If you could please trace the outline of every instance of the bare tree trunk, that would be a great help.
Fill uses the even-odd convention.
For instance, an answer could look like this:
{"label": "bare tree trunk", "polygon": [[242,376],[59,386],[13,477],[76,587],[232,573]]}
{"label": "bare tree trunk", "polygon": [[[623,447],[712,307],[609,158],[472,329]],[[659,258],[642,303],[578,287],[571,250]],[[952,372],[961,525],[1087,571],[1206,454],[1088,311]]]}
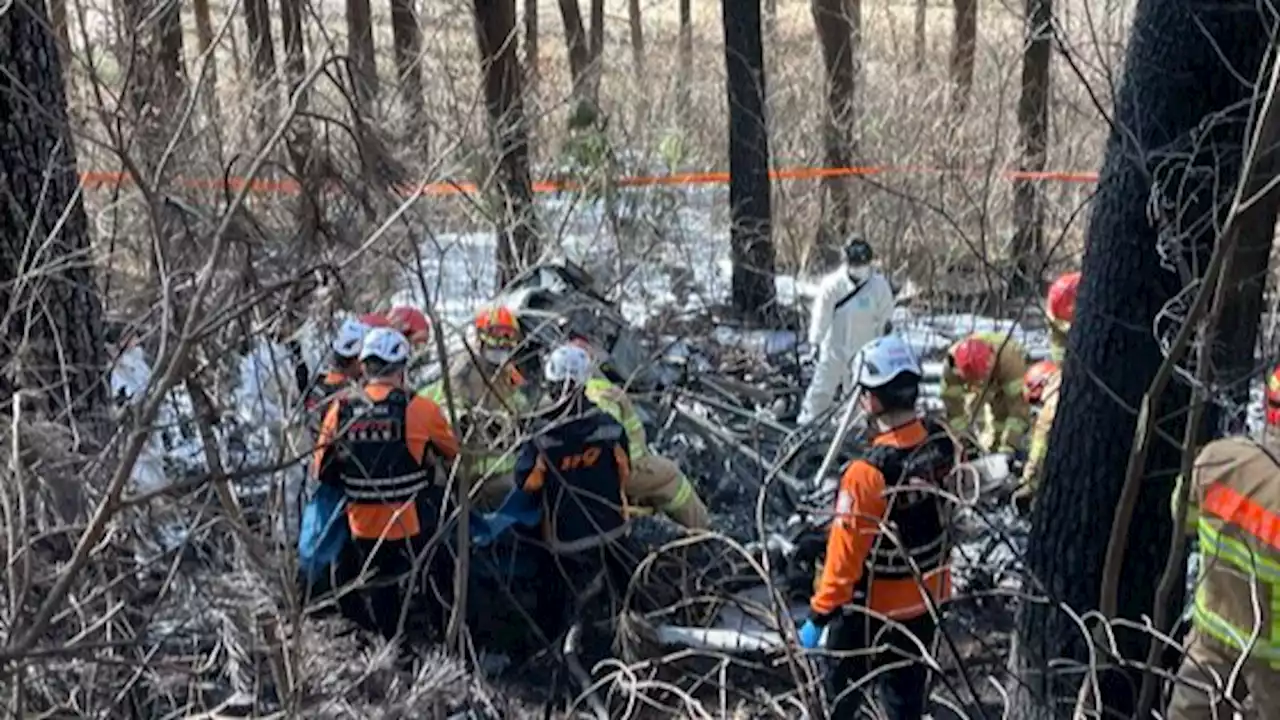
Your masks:
{"label": "bare tree trunk", "polygon": [[[1026,42],[1023,58],[1021,90],[1017,111],[1021,157],[1020,169],[1032,173],[1043,172],[1046,162],[1052,28],[1052,0],[1026,0]],[[1042,181],[1023,177],[1015,180],[1013,213],[1015,232],[1010,255],[1015,259],[1015,272],[1010,287],[1011,295],[1018,297],[1039,293],[1041,282],[1040,274],[1044,265],[1044,214]]]}
{"label": "bare tree trunk", "polygon": [[638,82],[643,86],[645,61],[644,50],[644,41],[642,11],[640,0],[628,0],[628,18],[634,71]]}
{"label": "bare tree trunk", "polygon": [[[322,179],[319,175],[314,150],[313,123],[304,115],[300,115],[291,122],[292,133],[286,137],[286,150],[295,173],[300,179],[302,190],[299,196],[300,234],[305,246],[314,247],[320,226],[320,213],[317,200]],[[303,0],[281,0],[280,5],[284,57],[283,68],[291,100],[294,93],[302,93],[297,99],[298,110],[305,111],[309,104],[309,92],[302,84],[306,74],[305,37],[303,30]]]}
{"label": "bare tree trunk", "polygon": [[71,51],[71,45],[67,20],[67,9],[66,0],[52,0],[48,3],[49,19],[54,31],[61,63],[64,71],[69,71],[72,62]]}
{"label": "bare tree trunk", "polygon": [[681,115],[683,125],[687,127],[688,121],[688,114],[691,102],[691,79],[693,60],[693,31],[691,13],[691,0],[679,0],[679,18],[677,88],[678,109]]}
{"label": "bare tree trunk", "polygon": [[[812,0],[811,7],[822,52],[826,79],[827,106],[823,121],[825,160],[827,167],[842,168],[852,165],[853,148],[850,129],[854,118],[854,101],[856,90],[856,76],[855,61],[857,28],[844,0]],[[832,246],[849,233],[850,197],[846,177],[829,177],[824,179],[823,216],[818,239],[820,248]]]}
{"label": "bare tree trunk", "polygon": [[766,324],[776,312],[774,274],[775,253],[771,235],[771,208],[768,137],[765,109],[766,93],[762,33],[761,0],[736,0],[722,2],[729,114],[729,143],[732,264],[732,296],[734,310],[750,321]]}
{"label": "bare tree trunk", "polygon": [[173,2],[165,5],[159,20],[159,45],[160,87],[161,91],[174,105],[180,103],[186,86],[186,77],[183,59],[183,38],[179,3]]}
{"label": "bare tree trunk", "polygon": [[927,44],[927,22],[928,0],[916,0],[915,4],[914,27],[914,55],[915,69],[916,73],[922,73],[926,67]]}
{"label": "bare tree trunk", "polygon": [[950,67],[950,72],[952,83],[952,113],[957,120],[966,113],[970,100],[974,77],[977,27],[977,0],[953,0],[955,9],[953,39]]}
{"label": "bare tree trunk", "polygon": [[346,0],[346,10],[348,29],[348,57],[357,110],[363,117],[368,115],[369,107],[378,95],[378,80],[370,4],[369,0]]}
{"label": "bare tree trunk", "polygon": [[515,0],[474,0],[477,36],[484,79],[484,94],[490,122],[491,136],[498,159],[500,205],[502,209],[496,256],[499,286],[505,285],[513,276],[538,258],[539,247],[528,155],[528,140],[522,101],[521,72],[515,44]]}
{"label": "bare tree trunk", "polygon": [[254,92],[254,111],[260,130],[264,129],[267,123],[274,121],[278,110],[278,104],[276,80],[276,63],[268,0],[245,0],[244,8]]}
{"label": "bare tree trunk", "polygon": [[597,63],[601,62],[604,43],[604,0],[591,0],[590,11],[590,52],[592,61]]}
{"label": "bare tree trunk", "polygon": [[[425,146],[427,140],[424,127],[425,113],[424,86],[421,61],[422,47],[422,36],[414,6],[414,0],[391,0],[391,8],[393,39],[401,99],[409,118],[409,126],[417,141]],[[425,147],[422,156],[426,156]]]}
{"label": "bare tree trunk", "polygon": [[41,417],[67,422],[84,421],[105,407],[107,399],[102,307],[94,277],[88,221],[80,198],[76,158],[67,115],[67,103],[56,34],[52,30],[43,0],[12,4],[0,17],[0,168],[0,192],[7,200],[0,204],[0,306],[7,309],[0,321],[0,357],[6,358],[0,376],[0,403],[10,409],[13,393],[21,388],[34,393],[34,408]]}
{"label": "bare tree trunk", "polygon": [[[199,53],[203,55],[210,52],[213,44],[213,28],[209,0],[194,0],[193,4]],[[201,90],[210,120],[216,126],[218,116],[216,98],[216,91],[218,78],[216,58],[211,53],[206,66],[206,71]]]}
{"label": "bare tree trunk", "polygon": [[[598,106],[597,87],[594,78],[597,65],[593,61],[593,55],[589,37],[583,23],[578,0],[558,0],[564,28],[573,87],[571,92],[572,106],[570,126],[589,125],[595,118]],[[575,118],[584,118],[581,122]]]}
{"label": "bare tree trunk", "polygon": [[527,97],[536,97],[539,91],[540,74],[539,69],[539,23],[538,0],[524,0],[523,6],[525,30],[525,72]]}

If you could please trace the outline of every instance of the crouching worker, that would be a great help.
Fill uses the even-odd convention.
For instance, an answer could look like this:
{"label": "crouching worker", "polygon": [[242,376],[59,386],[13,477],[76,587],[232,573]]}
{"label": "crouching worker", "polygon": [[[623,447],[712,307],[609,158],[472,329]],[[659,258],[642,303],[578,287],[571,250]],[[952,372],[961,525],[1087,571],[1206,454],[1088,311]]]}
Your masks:
{"label": "crouching worker", "polygon": [[459,448],[438,405],[425,398],[411,394],[404,385],[404,373],[411,346],[402,334],[389,328],[376,328],[366,335],[360,355],[364,377],[361,391],[341,394],[330,406],[323,423],[314,458],[314,471],[321,483],[341,488],[346,498],[346,515],[352,543],[342,565],[347,579],[372,569],[375,579],[342,607],[345,615],[390,639],[397,634],[402,607],[421,595],[428,604],[450,587],[450,564],[444,551],[436,552],[431,563],[420,563],[433,587],[420,592],[418,575],[413,572],[416,559],[437,527],[443,500],[443,487],[435,482],[436,459],[452,460]]}
{"label": "crouching worker", "polygon": [[863,350],[859,384],[864,391],[859,401],[868,417],[873,447],[866,457],[851,462],[843,475],[829,535],[821,579],[811,600],[811,618],[799,629],[801,644],[810,649],[817,647],[823,628],[830,626],[826,648],[831,651],[876,650],[873,654],[848,655],[835,661],[828,679],[833,718],[853,718],[872,686],[845,692],[850,686],[877,669],[879,699],[887,718],[898,720],[922,718],[927,704],[927,667],[921,659],[920,645],[930,650],[936,630],[936,605],[950,596],[950,509],[940,492],[958,462],[958,450],[943,427],[922,419],[915,410],[922,371],[912,352],[897,335],[872,340]]}
{"label": "crouching worker", "polygon": [[[463,478],[471,488],[480,487],[476,498],[479,508],[490,509],[496,507],[512,488],[518,430],[517,416],[528,408],[529,402],[522,388],[526,381],[513,364],[515,353],[521,342],[521,334],[516,316],[506,307],[484,308],[475,316],[474,345],[449,367],[450,390],[459,427],[455,429],[455,435],[465,443],[461,467]],[[447,399],[442,379],[421,390],[418,394],[447,409]]]}
{"label": "crouching worker", "polygon": [[[592,365],[586,351],[575,345],[563,345],[554,350],[544,363],[547,405],[538,415],[531,438],[522,445],[516,464],[516,486],[497,514],[542,518],[543,537],[570,595],[556,609],[557,613],[580,613],[587,589],[603,578],[613,597],[620,597],[634,561],[620,544],[630,529],[626,512],[630,464],[627,451],[628,439],[622,425],[588,401],[585,391]],[[567,617],[545,618],[547,626],[563,623]]]}
{"label": "crouching worker", "polygon": [[941,380],[940,390],[950,426],[959,434],[969,430],[971,417],[982,409],[984,426],[978,438],[982,451],[1016,454],[1030,425],[1030,407],[1022,395],[1026,368],[1022,345],[1002,333],[978,332],[953,345],[947,353]]}
{"label": "crouching worker", "polygon": [[[679,524],[690,529],[706,529],[709,525],[708,510],[692,483],[674,461],[649,451],[643,422],[624,390],[613,383],[598,370],[598,365],[593,359],[591,376],[586,385],[586,398],[621,424],[627,434],[631,471],[628,487],[628,498],[637,505],[662,512]],[[581,348],[591,357],[591,350],[586,338],[576,337],[571,342]]]}
{"label": "crouching worker", "polygon": [[1280,415],[1271,413],[1272,394],[1269,390],[1266,437],[1261,444],[1245,437],[1227,437],[1209,443],[1197,454],[1188,495],[1187,532],[1197,534],[1201,558],[1190,633],[1166,716],[1171,720],[1195,720],[1233,717],[1232,706],[1251,695],[1255,714],[1244,716],[1270,720],[1280,719],[1280,460],[1280,444],[1276,436]]}
{"label": "crouching worker", "polygon": [[1051,360],[1043,360],[1033,365],[1026,373],[1023,396],[1029,407],[1039,407],[1032,429],[1026,464],[1023,468],[1020,486],[1013,496],[1015,506],[1020,513],[1028,513],[1038,489],[1044,461],[1047,455],[1049,434],[1056,414],[1061,384],[1061,369],[1057,363]]}

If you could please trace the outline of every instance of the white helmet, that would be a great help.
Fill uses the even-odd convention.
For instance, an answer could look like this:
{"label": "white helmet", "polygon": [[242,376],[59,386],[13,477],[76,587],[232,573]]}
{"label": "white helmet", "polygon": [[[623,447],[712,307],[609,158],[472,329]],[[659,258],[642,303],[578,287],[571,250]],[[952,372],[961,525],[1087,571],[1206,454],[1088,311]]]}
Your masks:
{"label": "white helmet", "polygon": [[355,318],[347,318],[342,323],[332,343],[332,350],[337,356],[347,359],[353,359],[360,355],[364,337],[371,330],[368,325]]}
{"label": "white helmet", "polygon": [[875,339],[864,345],[855,360],[855,367],[859,367],[858,376],[858,384],[866,388],[873,389],[883,387],[900,375],[907,373],[914,375],[917,380],[923,376],[922,370],[914,354],[906,343],[898,335],[887,335]]}
{"label": "white helmet", "polygon": [[544,370],[544,375],[547,381],[554,383],[570,383],[576,385],[585,385],[590,376],[591,368],[591,360],[587,351],[579,345],[573,344],[565,344],[558,347],[550,354],[545,363]]}
{"label": "white helmet", "polygon": [[375,359],[389,365],[403,364],[409,359],[411,350],[410,345],[406,337],[398,331],[390,328],[382,327],[370,330],[364,339],[363,346],[360,352],[360,361]]}

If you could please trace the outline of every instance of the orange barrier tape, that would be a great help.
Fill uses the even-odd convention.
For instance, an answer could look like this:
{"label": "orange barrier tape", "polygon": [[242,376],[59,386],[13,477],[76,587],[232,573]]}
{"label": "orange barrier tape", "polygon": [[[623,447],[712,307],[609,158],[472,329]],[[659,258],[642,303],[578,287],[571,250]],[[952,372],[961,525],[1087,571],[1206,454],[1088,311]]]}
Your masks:
{"label": "orange barrier tape", "polygon": [[[843,168],[823,168],[801,167],[774,169],[769,172],[770,180],[796,180],[892,174],[937,174],[982,175],[982,171],[972,170],[906,166],[860,166]],[[249,182],[245,178],[235,177],[226,179],[177,178],[176,184],[189,189],[239,191],[248,183],[251,193],[297,195],[302,188],[294,179],[255,179]],[[700,172],[650,176],[636,176],[616,178],[614,184],[621,187],[684,186],[728,184],[730,177],[728,172]],[[999,173],[1003,179],[1084,183],[1097,182],[1097,173],[1052,171],[1037,172],[1006,170]],[[442,196],[478,192],[478,186],[472,182],[437,182],[414,186],[397,186],[395,190],[403,196],[422,195]],[[81,183],[87,190],[128,185],[132,180],[128,174],[116,172],[86,172],[81,175]],[[582,190],[582,183],[568,180],[542,180],[532,183],[534,193]]]}

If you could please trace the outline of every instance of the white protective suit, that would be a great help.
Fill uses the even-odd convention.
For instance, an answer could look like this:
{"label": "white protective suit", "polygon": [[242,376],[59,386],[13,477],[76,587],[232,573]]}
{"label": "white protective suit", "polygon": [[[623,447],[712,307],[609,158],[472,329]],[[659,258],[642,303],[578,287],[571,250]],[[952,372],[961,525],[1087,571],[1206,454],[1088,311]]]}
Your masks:
{"label": "white protective suit", "polygon": [[825,277],[820,284],[812,306],[808,342],[818,352],[813,379],[804,398],[798,422],[810,422],[833,404],[837,390],[842,385],[847,392],[851,385],[852,360],[865,343],[884,334],[894,309],[894,295],[890,284],[879,272],[872,270],[859,290],[846,265],[842,265],[840,269]]}

